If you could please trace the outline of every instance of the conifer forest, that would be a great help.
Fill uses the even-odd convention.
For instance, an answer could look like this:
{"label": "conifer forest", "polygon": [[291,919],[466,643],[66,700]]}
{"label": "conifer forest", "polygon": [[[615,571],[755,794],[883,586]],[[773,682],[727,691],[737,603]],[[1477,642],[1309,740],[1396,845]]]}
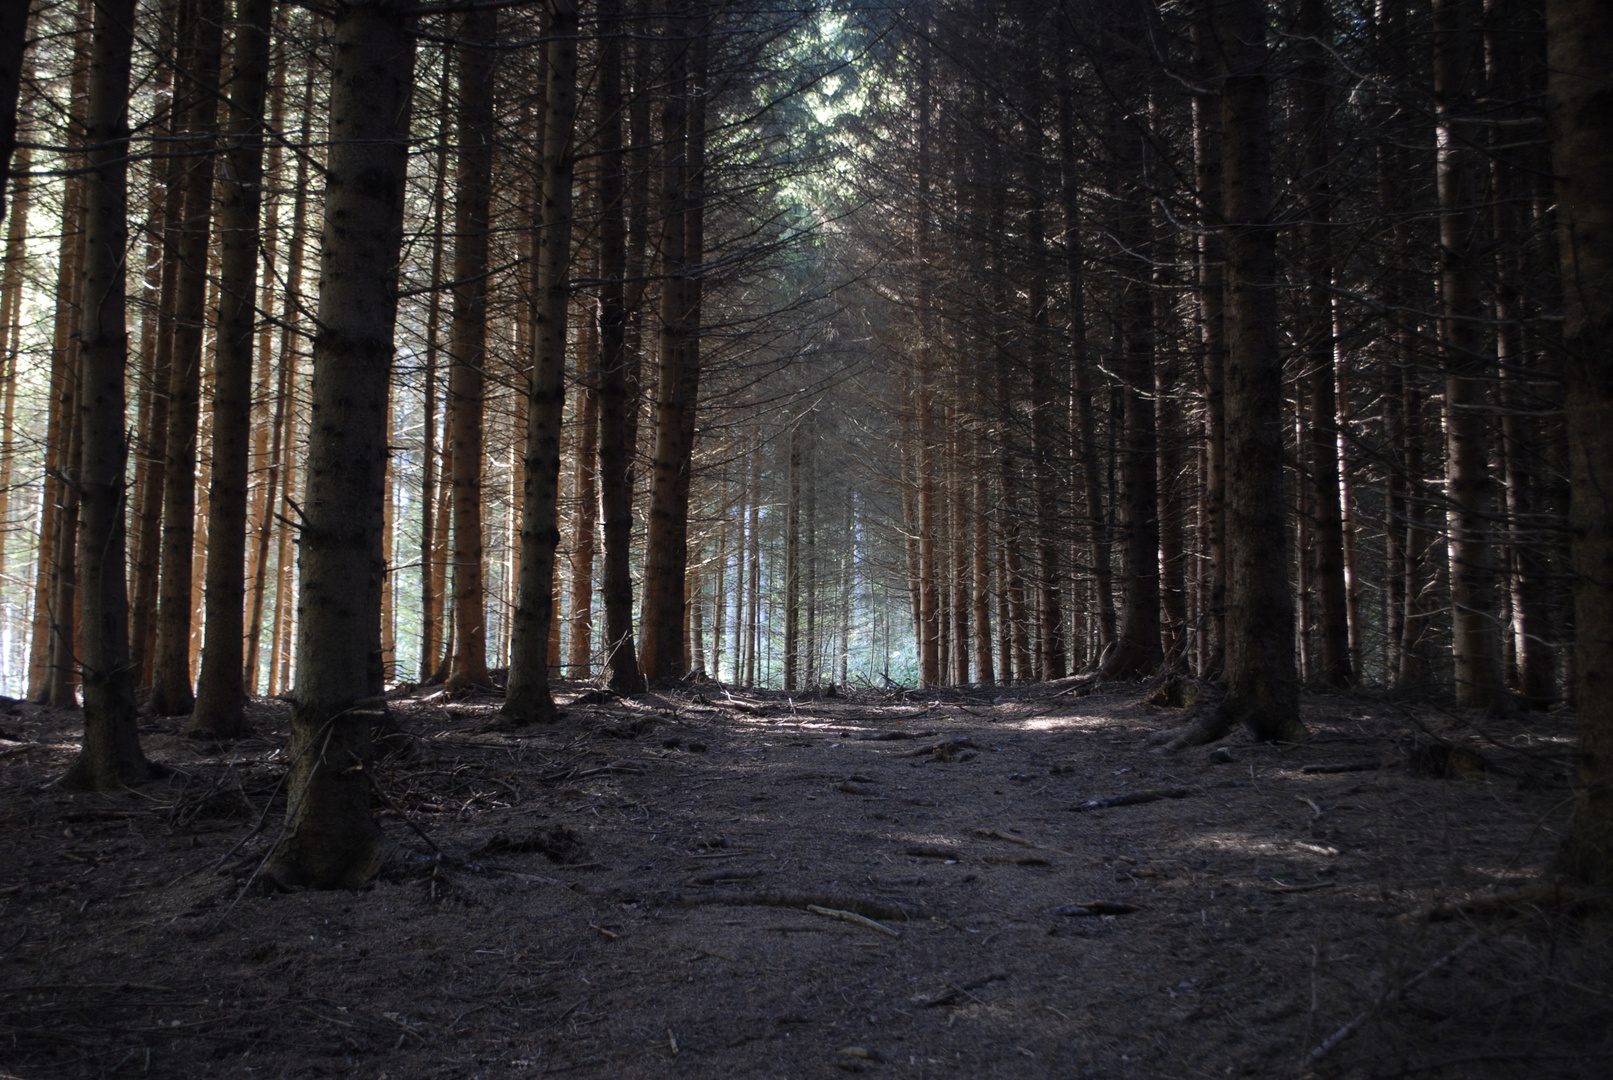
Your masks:
{"label": "conifer forest", "polygon": [[0,1077],[833,1077],[1607,1077],[1613,1062],[1613,5],[1605,0],[0,0]]}

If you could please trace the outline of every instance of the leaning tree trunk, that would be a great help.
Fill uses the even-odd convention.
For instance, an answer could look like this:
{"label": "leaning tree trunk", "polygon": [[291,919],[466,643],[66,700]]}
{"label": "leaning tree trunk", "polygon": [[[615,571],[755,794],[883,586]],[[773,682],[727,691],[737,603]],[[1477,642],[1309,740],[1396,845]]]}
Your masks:
{"label": "leaning tree trunk", "polygon": [[82,749],[62,781],[65,787],[105,790],[145,781],[154,771],[141,752],[136,722],[134,688],[128,653],[128,614],[125,559],[125,371],[128,357],[125,318],[125,256],[128,244],[127,184],[128,106],[135,0],[100,0],[95,10],[86,137],[88,146],[87,227],[84,275],[86,301],[81,324],[82,387],[79,401],[83,427],[79,571],[84,632],[81,658],[86,729]]}
{"label": "leaning tree trunk", "polygon": [[284,887],[340,888],[357,886],[376,875],[388,850],[370,809],[371,722],[377,717],[374,691],[381,661],[379,625],[385,561],[382,542],[388,388],[392,361],[415,53],[406,7],[391,1],[346,5],[335,15],[331,57],[330,146],[326,167],[319,303],[313,350],[312,408],[300,545],[300,612],[285,833],[265,873]]}
{"label": "leaning tree trunk", "polygon": [[263,165],[262,116],[269,70],[269,28],[273,0],[238,0],[227,138],[226,168],[218,230],[221,251],[218,325],[214,364],[212,460],[206,565],[205,642],[190,732],[232,738],[244,731],[243,619],[250,425],[256,279]]}
{"label": "leaning tree trunk", "polygon": [[1547,0],[1551,135],[1556,178],[1559,253],[1565,305],[1566,403],[1572,486],[1570,524],[1574,572],[1575,653],[1582,789],[1567,838],[1554,861],[1557,872],[1603,889],[1613,883],[1613,498],[1613,297],[1613,153],[1613,8],[1601,0]]}
{"label": "leaning tree trunk", "polygon": [[543,146],[542,228],[538,259],[538,309],[534,335],[525,449],[525,479],[521,520],[521,565],[511,638],[508,688],[501,714],[506,722],[517,725],[555,720],[556,711],[549,687],[548,641],[555,614],[554,559],[560,536],[558,507],[561,427],[565,397],[564,372],[567,330],[574,152],[572,144],[577,60],[578,5],[570,0],[554,0],[549,28],[548,60],[549,74]]}

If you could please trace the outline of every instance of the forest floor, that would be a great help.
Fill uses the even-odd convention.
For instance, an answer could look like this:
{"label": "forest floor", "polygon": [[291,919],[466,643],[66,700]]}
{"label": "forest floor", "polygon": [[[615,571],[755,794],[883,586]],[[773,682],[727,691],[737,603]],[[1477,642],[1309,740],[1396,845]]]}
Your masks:
{"label": "forest floor", "polygon": [[[1260,746],[1243,737],[1166,757],[1146,737],[1181,719],[1135,686],[1057,697],[1051,687],[797,699],[706,685],[618,700],[566,686],[564,721],[520,735],[486,733],[496,697],[447,701],[427,690],[393,704],[410,747],[378,765],[378,810],[392,839],[422,854],[365,891],[263,895],[252,878],[279,829],[288,705],[255,700],[252,737],[225,746],[183,738],[183,717],[144,722],[146,752],[175,773],[139,791],[77,796],[50,786],[76,751],[78,714],[21,705],[0,720],[0,1074],[18,1077],[597,1077],[1106,1077],[1606,1077],[1613,1074],[1613,955],[1606,930],[1542,899],[1487,911],[1481,899],[1536,881],[1567,820],[1571,715],[1483,721],[1365,696],[1308,696],[1305,746]],[[1100,809],[1083,802],[1138,796]]]}

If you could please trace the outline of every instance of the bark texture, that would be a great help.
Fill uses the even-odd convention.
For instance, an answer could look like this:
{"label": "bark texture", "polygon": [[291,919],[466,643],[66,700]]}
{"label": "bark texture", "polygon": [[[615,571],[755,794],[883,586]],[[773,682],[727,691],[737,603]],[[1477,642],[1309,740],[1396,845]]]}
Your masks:
{"label": "bark texture", "polygon": [[82,464],[79,568],[84,632],[82,656],[85,736],[81,751],[61,781],[64,787],[105,790],[142,782],[154,774],[139,745],[132,674],[128,654],[128,613],[125,568],[125,370],[128,358],[125,316],[125,254],[128,246],[127,201],[128,104],[135,0],[99,0],[95,11],[86,138],[88,143],[87,224],[84,277],[86,302],[81,325],[82,391],[79,400],[84,435]]}
{"label": "bark texture", "polygon": [[221,251],[218,322],[215,351],[212,420],[213,446],[206,569],[205,638],[191,732],[232,738],[244,730],[243,614],[246,543],[252,365],[254,356],[255,298],[263,167],[262,115],[268,81],[271,0],[240,0],[237,11],[226,146],[226,170],[217,229]]}
{"label": "bark texture", "polygon": [[380,708],[374,697],[381,660],[379,626],[384,566],[382,539],[388,387],[393,353],[414,57],[405,2],[348,4],[336,14],[331,59],[330,125],[320,269],[319,331],[314,338],[312,404],[302,528],[297,652],[286,831],[266,873],[283,886],[333,888],[358,886],[374,877],[388,853],[384,838],[370,811],[371,724]]}
{"label": "bark texture", "polygon": [[1613,495],[1613,333],[1613,189],[1607,181],[1613,174],[1613,8],[1599,0],[1550,0],[1547,6],[1552,154],[1556,177],[1559,253],[1565,301],[1566,399],[1572,491],[1570,522],[1573,561],[1581,791],[1569,832],[1556,860],[1557,871],[1600,888],[1613,885]]}
{"label": "bark texture", "polygon": [[549,637],[555,613],[555,558],[560,536],[558,507],[561,423],[563,411],[572,205],[573,151],[577,58],[578,7],[573,1],[558,0],[552,9],[548,37],[549,74],[543,148],[544,176],[538,274],[538,312],[535,326],[524,458],[526,471],[522,510],[520,578],[512,628],[508,690],[501,716],[516,725],[554,720],[556,711],[549,687]]}

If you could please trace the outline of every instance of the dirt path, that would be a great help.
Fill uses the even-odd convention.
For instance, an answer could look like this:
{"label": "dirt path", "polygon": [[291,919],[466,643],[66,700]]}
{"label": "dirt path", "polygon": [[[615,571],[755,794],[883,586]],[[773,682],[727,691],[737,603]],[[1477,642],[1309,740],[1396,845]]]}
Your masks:
{"label": "dirt path", "polygon": [[[1207,749],[1165,758],[1145,738],[1180,714],[1142,704],[1136,687],[1078,699],[1037,690],[905,700],[868,697],[807,702],[710,688],[572,708],[562,726],[525,737],[481,733],[496,700],[400,702],[414,752],[381,764],[387,827],[400,844],[430,854],[401,813],[451,857],[442,867],[421,856],[366,892],[264,896],[243,888],[278,827],[285,705],[259,702],[255,737],[222,749],[182,740],[177,719],[148,724],[147,752],[181,771],[145,792],[72,797],[44,785],[70,758],[76,717],[26,706],[0,723],[0,1067],[18,1076],[441,1077],[827,1077],[862,1071],[892,1077],[1613,1076],[1611,955],[1560,915],[1402,922],[1404,912],[1529,883],[1566,820],[1567,717],[1466,728],[1454,776],[1428,777],[1405,768],[1414,730],[1446,731],[1447,719],[1363,698],[1309,698],[1310,745],[1279,750],[1232,739],[1218,764]],[[1081,803],[1154,792],[1176,796],[1091,810]]]}

